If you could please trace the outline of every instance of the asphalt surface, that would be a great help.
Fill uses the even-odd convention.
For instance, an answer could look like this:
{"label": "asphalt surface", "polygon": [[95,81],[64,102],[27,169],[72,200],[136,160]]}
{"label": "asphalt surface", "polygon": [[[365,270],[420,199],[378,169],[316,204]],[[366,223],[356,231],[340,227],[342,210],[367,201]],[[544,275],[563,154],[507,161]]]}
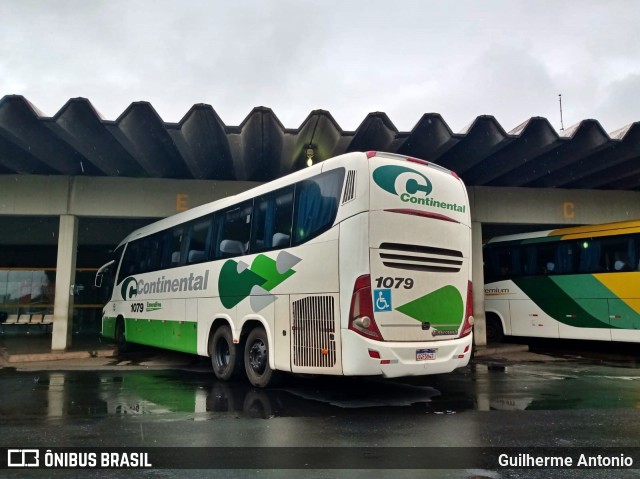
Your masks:
{"label": "asphalt surface", "polygon": [[[292,378],[279,389],[257,390],[244,381],[222,383],[214,379],[207,359],[146,349],[121,358],[99,357],[42,362],[3,363],[0,373],[0,443],[2,447],[72,448],[85,447],[152,448],[168,457],[180,447],[203,448],[213,454],[216,447],[238,448],[246,462],[232,469],[220,469],[212,456],[202,463],[212,469],[90,470],[5,470],[9,477],[97,477],[361,477],[437,477],[454,478],[569,477],[640,477],[639,469],[515,469],[473,460],[468,457],[487,447],[491,454],[502,451],[534,451],[543,446],[562,452],[588,451],[593,447],[622,448],[609,451],[635,453],[640,435],[640,376],[634,354],[620,354],[620,350],[576,352],[566,348],[553,353],[503,349],[474,359],[472,364],[451,374],[391,381],[365,378]],[[447,469],[406,469],[412,462],[401,462],[403,448],[415,448],[435,462],[453,451],[461,459],[449,461]],[[273,468],[260,462],[268,448],[276,448],[273,457],[287,457],[287,448],[302,448],[292,461],[299,469]],[[346,468],[332,448],[338,448],[352,460],[352,467],[361,466],[362,457],[370,459],[372,447],[384,462],[381,469]],[[295,461],[305,459],[312,465],[303,468]],[[441,448],[442,454],[434,456],[434,447]],[[533,348],[544,351],[544,343]]]}

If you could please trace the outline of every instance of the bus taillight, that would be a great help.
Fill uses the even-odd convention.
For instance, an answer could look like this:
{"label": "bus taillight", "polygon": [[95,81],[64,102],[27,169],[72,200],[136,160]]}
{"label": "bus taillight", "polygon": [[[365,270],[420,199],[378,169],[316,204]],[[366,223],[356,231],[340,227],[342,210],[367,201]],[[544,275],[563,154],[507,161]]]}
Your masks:
{"label": "bus taillight", "polygon": [[468,336],[471,332],[473,328],[474,321],[473,314],[473,285],[471,281],[468,281],[467,300],[466,306],[465,317],[462,327],[460,331],[460,338]]}
{"label": "bus taillight", "polygon": [[364,275],[357,278],[354,285],[349,318],[349,329],[365,337],[376,340],[384,340],[375,322],[372,298],[370,275]]}
{"label": "bus taillight", "polygon": [[428,161],[416,158],[411,157],[407,157],[406,160],[406,161],[420,164],[427,166],[431,165],[430,164]]}

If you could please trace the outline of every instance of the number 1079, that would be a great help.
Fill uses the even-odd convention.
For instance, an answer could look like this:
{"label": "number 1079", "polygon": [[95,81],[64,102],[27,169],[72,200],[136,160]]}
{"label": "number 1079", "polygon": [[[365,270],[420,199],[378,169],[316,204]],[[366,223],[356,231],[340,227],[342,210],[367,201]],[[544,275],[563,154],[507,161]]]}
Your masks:
{"label": "number 1079", "polygon": [[412,278],[396,277],[379,277],[375,279],[377,288],[393,288],[397,289],[402,287],[405,289],[409,289],[413,288],[414,284],[414,280]]}

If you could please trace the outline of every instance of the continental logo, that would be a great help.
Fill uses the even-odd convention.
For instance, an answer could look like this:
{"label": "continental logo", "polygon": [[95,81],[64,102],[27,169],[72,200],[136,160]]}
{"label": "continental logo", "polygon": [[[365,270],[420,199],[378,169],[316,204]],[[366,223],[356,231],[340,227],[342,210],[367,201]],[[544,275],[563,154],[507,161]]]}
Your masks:
{"label": "continental logo", "polygon": [[507,288],[485,288],[485,295],[488,296],[494,296],[507,295],[514,294]]}
{"label": "continental logo", "polygon": [[426,176],[413,169],[404,166],[394,165],[387,165],[376,168],[373,173],[373,181],[384,190],[399,197],[402,202],[422,205],[464,213],[466,209],[466,205],[461,205],[454,203],[443,202],[429,196],[433,190],[433,184]]}
{"label": "continental logo", "polygon": [[439,336],[449,336],[456,335],[458,334],[458,330],[442,330],[432,329],[432,336],[436,337]]}
{"label": "continental logo", "polygon": [[121,289],[122,297],[126,300],[130,300],[139,296],[143,296],[153,294],[202,291],[207,289],[208,283],[209,271],[206,271],[204,275],[197,275],[193,273],[183,277],[170,279],[166,279],[165,276],[157,277],[157,279],[152,281],[146,281],[130,277],[126,278],[122,284]]}

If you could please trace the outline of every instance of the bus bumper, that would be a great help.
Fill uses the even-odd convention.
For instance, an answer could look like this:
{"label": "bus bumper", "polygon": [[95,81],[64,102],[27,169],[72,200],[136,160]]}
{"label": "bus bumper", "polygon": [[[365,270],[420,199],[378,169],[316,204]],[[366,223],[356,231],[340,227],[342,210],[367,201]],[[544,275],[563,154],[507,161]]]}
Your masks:
{"label": "bus bumper", "polygon": [[[342,329],[342,345],[343,373],[347,376],[355,376],[378,375],[389,378],[447,373],[468,364],[471,356],[472,344],[472,334],[460,339],[442,340],[425,345],[425,342],[405,342],[377,341],[365,338],[350,330]],[[433,357],[431,359],[417,360],[419,350],[423,356]]]}

